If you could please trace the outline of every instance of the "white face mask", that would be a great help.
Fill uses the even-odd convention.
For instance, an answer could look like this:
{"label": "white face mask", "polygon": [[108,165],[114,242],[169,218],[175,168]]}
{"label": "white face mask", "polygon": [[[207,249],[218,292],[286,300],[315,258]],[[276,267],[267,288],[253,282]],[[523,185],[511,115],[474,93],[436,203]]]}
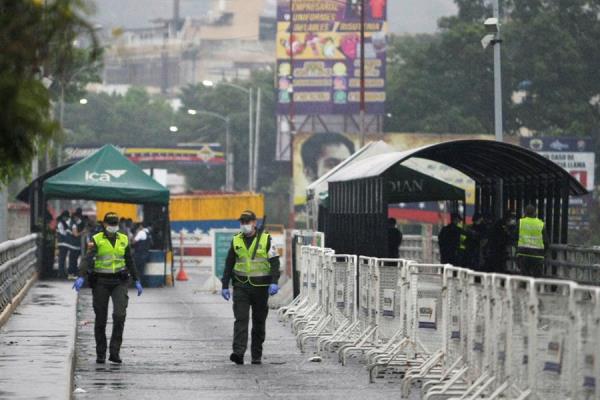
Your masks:
{"label": "white face mask", "polygon": [[253,225],[251,224],[243,224],[242,223],[241,228],[242,233],[247,234],[248,234],[252,233],[253,229]]}
{"label": "white face mask", "polygon": [[116,233],[119,229],[119,227],[117,226],[113,226],[107,225],[106,227],[106,231],[110,233]]}

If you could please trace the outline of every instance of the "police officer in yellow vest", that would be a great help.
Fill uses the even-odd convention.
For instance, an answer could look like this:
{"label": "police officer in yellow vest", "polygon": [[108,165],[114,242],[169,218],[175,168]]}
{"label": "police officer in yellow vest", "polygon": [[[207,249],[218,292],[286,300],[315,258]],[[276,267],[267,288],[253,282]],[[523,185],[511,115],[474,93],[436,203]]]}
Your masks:
{"label": "police officer in yellow vest", "polygon": [[545,233],[544,222],[540,219],[536,217],[536,208],[532,205],[527,205],[525,209],[525,217],[521,218],[519,222],[519,230],[517,250],[517,261],[521,274],[528,276],[537,277],[541,276],[543,269],[547,242]]}
{"label": "police officer in yellow vest", "polygon": [[229,287],[230,282],[233,281],[233,309],[235,320],[234,326],[233,349],[230,360],[239,365],[244,363],[244,355],[247,349],[249,314],[252,307],[251,356],[251,364],[261,364],[263,345],[265,338],[265,328],[268,311],[268,297],[277,293],[279,289],[277,284],[280,274],[279,270],[280,264],[278,254],[272,244],[271,237],[267,232],[257,231],[255,213],[247,209],[240,215],[241,232],[234,236],[227,257],[222,282],[222,295],[225,300],[229,300],[231,295]]}
{"label": "police officer in yellow vest", "polygon": [[128,286],[130,277],[134,280],[138,295],[142,294],[142,286],[138,279],[138,274],[133,260],[127,235],[120,233],[118,224],[119,218],[116,213],[110,212],[104,216],[104,230],[94,235],[88,245],[88,249],[80,267],[80,276],[74,283],[74,289],[79,291],[83,285],[86,275],[92,289],[93,301],[93,307],[95,314],[95,322],[94,329],[96,345],[97,363],[105,363],[107,346],[106,329],[110,297],[113,301],[113,328],[109,348],[110,352],[109,361],[121,364],[120,351],[128,302]]}

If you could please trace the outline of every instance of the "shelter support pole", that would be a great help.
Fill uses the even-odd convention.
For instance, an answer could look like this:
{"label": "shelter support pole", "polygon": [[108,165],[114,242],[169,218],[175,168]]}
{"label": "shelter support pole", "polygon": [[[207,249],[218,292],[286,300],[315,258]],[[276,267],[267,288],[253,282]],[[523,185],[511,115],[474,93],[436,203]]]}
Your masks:
{"label": "shelter support pole", "polygon": [[553,242],[552,234],[553,230],[553,197],[554,185],[553,181],[545,181],[545,210],[544,219],[546,232],[551,242]]}
{"label": "shelter support pole", "polygon": [[560,243],[560,234],[561,212],[561,197],[560,182],[558,179],[554,181],[554,186],[553,203],[554,207],[553,214],[553,224],[552,239],[552,243]]}
{"label": "shelter support pole", "polygon": [[481,208],[481,186],[479,182],[476,182],[475,187],[475,212],[478,213],[483,213],[482,209]]}
{"label": "shelter support pole", "polygon": [[501,219],[503,215],[504,204],[503,199],[504,195],[503,184],[503,179],[499,178],[494,181],[495,187],[495,201],[493,201],[495,215],[497,219]]}
{"label": "shelter support pole", "polygon": [[568,230],[569,208],[569,182],[565,180],[562,185],[562,195],[561,204],[562,208],[561,215],[561,229],[560,244],[567,244],[568,240]]}

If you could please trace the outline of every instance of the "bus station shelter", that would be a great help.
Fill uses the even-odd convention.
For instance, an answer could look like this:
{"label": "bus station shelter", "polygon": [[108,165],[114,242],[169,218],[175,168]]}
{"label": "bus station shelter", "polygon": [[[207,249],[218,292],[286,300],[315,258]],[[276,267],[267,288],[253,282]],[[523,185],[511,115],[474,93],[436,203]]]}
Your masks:
{"label": "bus station shelter", "polygon": [[[438,162],[461,172],[475,181],[475,212],[493,215],[500,218],[512,211],[521,216],[526,205],[532,204],[537,207],[539,217],[544,220],[551,243],[567,244],[569,205],[569,197],[587,194],[586,189],[564,169],[542,156],[525,148],[502,142],[482,140],[456,140],[399,152],[392,152],[365,158],[352,164],[352,168],[341,169],[328,178],[329,205],[323,225],[327,245],[340,253],[358,254],[368,256],[384,257],[387,249],[387,205],[400,201],[401,196],[408,196],[407,190],[411,185],[403,181],[404,169],[400,168],[405,161],[415,158]],[[427,191],[421,191],[420,201],[448,200],[446,191],[440,190],[437,194],[427,195]]]}

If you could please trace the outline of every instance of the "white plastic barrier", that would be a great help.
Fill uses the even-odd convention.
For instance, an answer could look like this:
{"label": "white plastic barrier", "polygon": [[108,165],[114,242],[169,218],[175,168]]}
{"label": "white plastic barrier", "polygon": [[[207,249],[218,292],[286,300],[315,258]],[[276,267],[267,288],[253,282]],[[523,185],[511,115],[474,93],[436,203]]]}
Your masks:
{"label": "white plastic barrier", "polygon": [[582,286],[571,282],[476,272],[448,265],[422,264],[407,261],[334,254],[332,250],[303,245],[298,262],[302,284],[300,296],[280,311],[281,316],[291,318],[302,349],[310,338],[316,339],[317,351],[328,353],[337,350],[343,363],[350,354],[360,355],[367,364],[371,379],[388,371],[402,378],[403,389],[407,391],[420,381],[424,399],[561,399],[600,399],[600,288]]}
{"label": "white plastic barrier", "polygon": [[562,281],[536,280],[534,284],[535,294],[537,300],[535,332],[532,342],[534,349],[529,359],[533,366],[533,374],[530,386],[539,398],[560,400],[569,398],[571,387],[570,382],[575,354],[574,348],[568,345],[570,336],[574,332],[570,310],[572,291],[574,284]]}
{"label": "white plastic barrier", "polygon": [[573,361],[572,375],[570,378],[572,390],[572,398],[577,400],[592,399],[600,399],[600,347],[598,343],[600,336],[600,289],[596,288],[579,286],[574,288],[572,293],[571,310],[574,320],[574,331],[568,346],[576,352]]}

